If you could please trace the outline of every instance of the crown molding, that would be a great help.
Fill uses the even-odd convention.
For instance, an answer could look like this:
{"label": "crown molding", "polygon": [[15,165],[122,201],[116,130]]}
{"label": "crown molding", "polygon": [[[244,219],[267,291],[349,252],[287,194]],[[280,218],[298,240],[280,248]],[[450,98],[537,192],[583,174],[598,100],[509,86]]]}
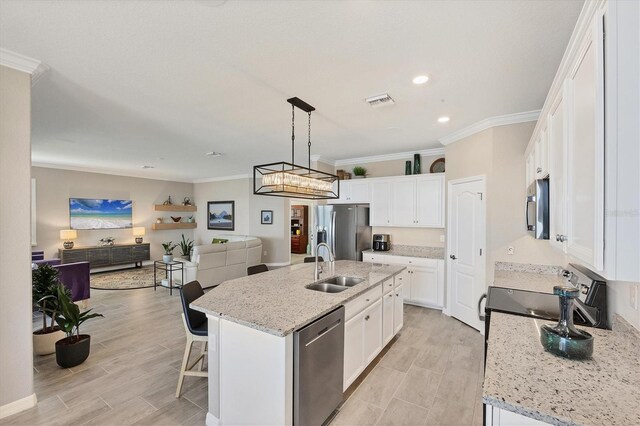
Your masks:
{"label": "crown molding", "polygon": [[446,145],[493,127],[520,123],[534,121],[538,120],[540,114],[540,110],[535,110],[533,111],[523,112],[487,118],[446,136],[440,139],[439,142],[446,146]]}
{"label": "crown molding", "polygon": [[34,72],[41,66],[41,62],[37,60],[14,52],[4,48],[0,48],[0,65],[6,66],[10,68],[30,74],[34,74]]}
{"label": "crown molding", "polygon": [[53,169],[72,171],[118,176],[163,181],[185,183],[195,183],[191,180],[170,178],[156,177],[144,176],[141,174],[128,173],[109,170],[97,170],[93,168],[84,167],[68,165],[63,165],[54,163],[32,162],[31,167],[37,167]]}
{"label": "crown molding", "polygon": [[191,182],[195,184],[196,183],[204,183],[213,182],[226,181],[243,179],[247,179],[253,177],[249,174],[239,174],[237,175],[233,175],[218,177],[198,179],[192,180]]}
{"label": "crown molding", "polygon": [[415,154],[419,154],[422,156],[431,156],[444,155],[446,149],[442,148],[431,149],[394,153],[381,155],[335,160],[333,166],[339,166],[386,161],[412,159]]}

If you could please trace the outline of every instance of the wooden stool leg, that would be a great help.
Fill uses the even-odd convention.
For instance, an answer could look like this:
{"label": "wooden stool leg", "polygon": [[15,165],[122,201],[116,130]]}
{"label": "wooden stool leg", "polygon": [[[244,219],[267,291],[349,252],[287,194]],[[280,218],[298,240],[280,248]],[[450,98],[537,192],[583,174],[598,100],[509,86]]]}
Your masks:
{"label": "wooden stool leg", "polygon": [[202,370],[204,367],[204,362],[207,350],[207,346],[208,342],[204,341],[203,340],[200,353],[201,359],[199,364],[198,371],[202,371]]}
{"label": "wooden stool leg", "polygon": [[181,390],[183,383],[188,362],[191,352],[193,341],[190,335],[188,335],[183,360],[180,371],[180,374],[178,382],[176,394],[176,398],[180,397]]}

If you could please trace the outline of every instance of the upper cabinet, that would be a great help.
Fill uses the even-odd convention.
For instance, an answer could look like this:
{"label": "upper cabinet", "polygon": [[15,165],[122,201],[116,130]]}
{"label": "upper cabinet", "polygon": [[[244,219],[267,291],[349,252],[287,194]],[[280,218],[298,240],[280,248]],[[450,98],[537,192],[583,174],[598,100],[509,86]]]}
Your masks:
{"label": "upper cabinet", "polygon": [[637,20],[640,13],[640,2],[588,0],[585,4],[525,154],[526,184],[530,184],[535,178],[549,177],[551,244],[569,254],[572,260],[582,264],[611,280],[640,281],[640,274],[636,259],[640,250],[640,192],[637,188],[640,176],[637,165],[639,132],[636,120],[640,114],[639,66],[640,60],[636,42],[640,34]]}
{"label": "upper cabinet", "polygon": [[444,227],[444,174],[427,174],[386,178],[379,178],[371,182],[370,222],[372,226],[417,227],[429,227],[440,228]]}
{"label": "upper cabinet", "polygon": [[340,180],[340,197],[335,200],[329,200],[329,203],[334,204],[365,204],[370,202],[370,187],[369,182],[365,179],[355,179],[351,180]]}

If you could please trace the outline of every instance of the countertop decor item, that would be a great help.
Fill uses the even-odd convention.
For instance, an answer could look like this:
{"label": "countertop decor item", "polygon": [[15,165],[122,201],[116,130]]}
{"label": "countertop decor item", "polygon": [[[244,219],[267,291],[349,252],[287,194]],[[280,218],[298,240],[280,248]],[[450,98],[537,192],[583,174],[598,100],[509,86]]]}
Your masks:
{"label": "countertop decor item", "polygon": [[193,205],[191,203],[191,199],[188,197],[184,197],[182,205],[183,204],[185,206],[189,206]]}
{"label": "countertop decor item", "polygon": [[439,158],[433,162],[430,168],[430,173],[444,173],[445,171],[445,158]]}
{"label": "countertop decor item", "polygon": [[405,175],[411,175],[412,173],[412,162],[409,160],[408,159],[405,163]]}
{"label": "countertop decor item", "polygon": [[178,217],[170,216],[173,221],[173,222],[177,223],[181,221],[180,220],[182,219],[182,217]]}
{"label": "countertop decor item", "polygon": [[99,240],[99,246],[113,246],[115,242],[115,238],[113,237],[104,237]]}
{"label": "countertop decor item", "polygon": [[163,202],[163,205],[171,205],[173,204],[171,198],[170,194],[168,198],[168,199]]}
{"label": "countertop decor item", "polygon": [[353,168],[354,179],[355,178],[364,178],[366,177],[367,169],[363,167],[359,166],[357,166]]}
{"label": "countertop decor item", "polygon": [[[291,162],[284,161],[253,166],[254,195],[263,195],[307,199],[339,199],[339,184],[334,187],[334,183],[338,180],[338,176],[311,168],[311,112],[316,109],[297,97],[286,100],[292,105]],[[306,167],[295,164],[295,111],[296,107],[308,114],[308,166]]]}
{"label": "countertop decor item", "polygon": [[580,291],[578,288],[569,286],[554,286],[554,295],[559,296],[560,310],[560,319],[557,325],[553,326],[547,325],[542,325],[540,329],[540,340],[545,350],[558,356],[573,359],[590,359],[593,353],[593,336],[587,332],[579,330],[575,327],[573,322],[574,308],[574,299],[578,296]]}
{"label": "countertop decor item", "polygon": [[60,234],[60,239],[63,240],[63,247],[66,249],[72,249],[75,243],[71,240],[73,240],[77,238],[77,231],[75,230],[61,230],[59,236]]}
{"label": "countertop decor item", "polygon": [[414,167],[413,174],[421,174],[421,158],[420,154],[416,153],[415,155],[414,153]]}

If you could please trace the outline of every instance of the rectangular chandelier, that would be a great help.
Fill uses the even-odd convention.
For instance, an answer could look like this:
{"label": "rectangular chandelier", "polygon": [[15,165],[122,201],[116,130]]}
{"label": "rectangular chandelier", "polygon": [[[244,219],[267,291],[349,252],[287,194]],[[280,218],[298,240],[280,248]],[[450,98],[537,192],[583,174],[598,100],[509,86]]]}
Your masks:
{"label": "rectangular chandelier", "polygon": [[253,171],[254,194],[261,195],[308,199],[335,199],[339,198],[339,181],[336,175],[331,174],[305,167],[300,166],[287,162],[279,162],[254,166]]}

